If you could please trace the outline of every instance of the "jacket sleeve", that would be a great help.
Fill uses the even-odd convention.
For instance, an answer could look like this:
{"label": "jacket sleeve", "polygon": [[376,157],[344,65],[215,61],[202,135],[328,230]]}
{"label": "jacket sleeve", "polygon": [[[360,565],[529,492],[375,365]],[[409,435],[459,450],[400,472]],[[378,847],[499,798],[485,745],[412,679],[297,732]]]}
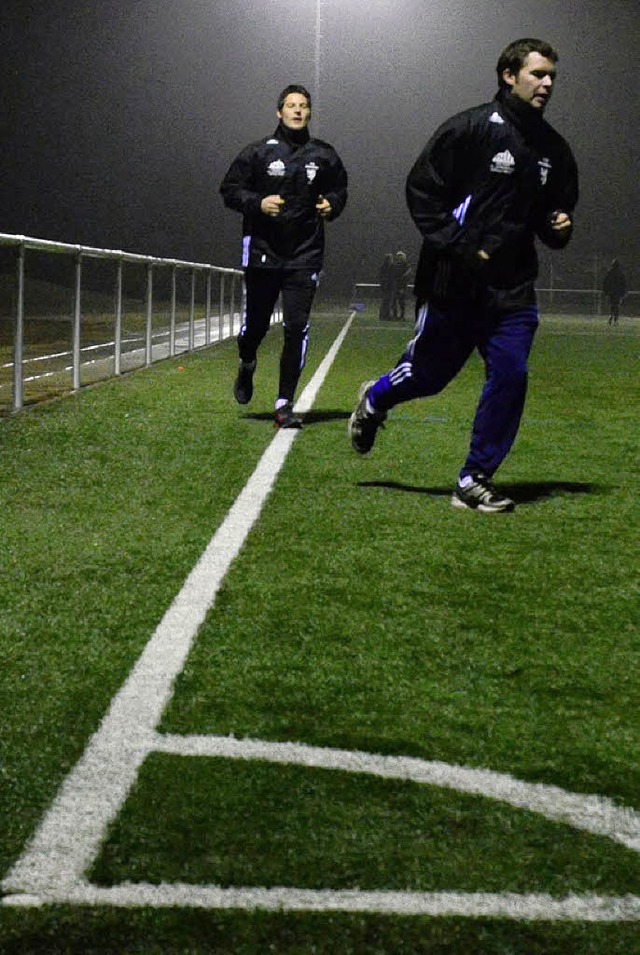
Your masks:
{"label": "jacket sleeve", "polygon": [[334,150],[331,173],[332,175],[332,182],[329,190],[324,192],[324,196],[329,202],[331,206],[331,211],[330,220],[336,219],[342,212],[347,202],[348,194],[348,178],[346,170],[338,154]]}
{"label": "jacket sleeve", "polygon": [[460,237],[462,229],[454,215],[452,197],[455,174],[454,162],[457,150],[464,149],[464,137],[459,129],[450,121],[441,126],[427,144],[409,173],[406,183],[406,199],[410,215],[424,239],[435,251],[442,251],[454,245]]}
{"label": "jacket sleeve", "polygon": [[254,165],[255,149],[253,145],[245,147],[232,163],[223,179],[219,190],[224,202],[225,206],[246,216],[256,215],[260,213],[260,207],[263,196],[255,190],[254,179]]}
{"label": "jacket sleeve", "polygon": [[573,232],[573,225],[567,230],[560,234],[552,230],[552,220],[555,213],[559,211],[569,214],[573,220],[573,213],[578,200],[579,191],[577,165],[571,151],[564,143],[563,155],[560,160],[560,170],[553,173],[548,194],[545,198],[545,204],[538,214],[535,224],[535,230],[538,237],[544,244],[553,249],[560,249],[567,245]]}

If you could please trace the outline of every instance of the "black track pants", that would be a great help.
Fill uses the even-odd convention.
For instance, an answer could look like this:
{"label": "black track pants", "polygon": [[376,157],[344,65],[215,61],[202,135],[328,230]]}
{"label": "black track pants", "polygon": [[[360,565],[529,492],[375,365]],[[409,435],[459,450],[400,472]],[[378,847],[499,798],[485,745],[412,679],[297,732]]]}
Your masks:
{"label": "black track pants", "polygon": [[293,401],[297,385],[305,363],[308,339],[309,317],[317,286],[317,274],[310,270],[265,269],[248,268],[245,272],[246,302],[246,313],[238,338],[239,355],[242,361],[251,363],[256,357],[257,351],[270,326],[271,317],[279,295],[282,295],[284,341],[280,361],[280,375],[278,397]]}

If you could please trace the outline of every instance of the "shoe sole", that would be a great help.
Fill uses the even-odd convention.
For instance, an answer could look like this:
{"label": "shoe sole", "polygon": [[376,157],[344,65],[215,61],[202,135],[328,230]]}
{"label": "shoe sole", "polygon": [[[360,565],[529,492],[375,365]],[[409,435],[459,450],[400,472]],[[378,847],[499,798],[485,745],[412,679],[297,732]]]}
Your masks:
{"label": "shoe sole", "polygon": [[451,499],[451,504],[455,509],[474,511],[486,514],[512,513],[515,509],[515,503],[511,502],[503,507],[489,507],[480,503],[475,506],[467,503],[463,500],[454,492]]}
{"label": "shoe sole", "polygon": [[359,454],[364,455],[370,453],[373,447],[373,443],[368,449],[361,449],[356,446],[353,434],[353,429],[358,411],[369,389],[375,384],[375,379],[361,384],[358,394],[358,402],[354,411],[349,419],[347,427],[348,433],[353,449]]}
{"label": "shoe sole", "polygon": [[296,418],[289,422],[285,423],[279,423],[278,421],[274,421],[274,428],[279,430],[286,429],[301,429],[303,426],[303,422],[299,419]]}

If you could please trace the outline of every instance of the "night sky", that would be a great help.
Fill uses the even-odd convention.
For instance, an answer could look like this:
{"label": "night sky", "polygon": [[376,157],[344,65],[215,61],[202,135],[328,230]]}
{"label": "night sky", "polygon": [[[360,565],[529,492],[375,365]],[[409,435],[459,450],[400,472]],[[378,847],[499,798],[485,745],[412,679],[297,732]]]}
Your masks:
{"label": "night sky", "polygon": [[640,3],[636,0],[500,0],[321,0],[320,88],[315,89],[316,0],[1,0],[0,25],[3,67],[0,231],[224,265],[239,265],[241,217],[223,208],[217,188],[231,160],[245,144],[274,130],[277,93],[291,81],[306,84],[316,99],[311,131],[335,145],[350,174],[350,201],[340,220],[328,226],[325,286],[346,290],[354,280],[374,281],[380,259],[386,250],[403,247],[415,264],[420,239],[405,210],[403,181],[434,127],[452,113],[492,98],[496,89],[495,63],[503,46],[520,35],[547,38],[560,52],[558,82],[546,118],[570,141],[579,163],[582,193],[572,247],[554,259],[561,281],[585,285],[597,264],[603,268],[619,254],[635,289],[640,287],[638,244],[640,116],[636,62],[640,45]]}

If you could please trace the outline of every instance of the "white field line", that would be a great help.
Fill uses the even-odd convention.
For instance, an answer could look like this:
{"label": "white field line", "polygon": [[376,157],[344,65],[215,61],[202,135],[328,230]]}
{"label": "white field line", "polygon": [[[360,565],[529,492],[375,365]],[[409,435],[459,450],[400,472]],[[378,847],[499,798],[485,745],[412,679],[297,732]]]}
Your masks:
{"label": "white field line", "polygon": [[[308,890],[288,887],[249,887],[227,888],[211,885],[125,883],[111,888],[87,884],[83,874],[99,850],[110,822],[117,816],[144,759],[153,751],[188,756],[252,759],[395,778],[488,797],[618,843],[634,851],[640,851],[640,814],[600,796],[573,794],[552,786],[523,782],[505,774],[407,757],[396,757],[229,737],[161,735],[155,729],[199,628],[228,569],[257,517],[297,432],[279,432],[150,641],[73,772],[69,776],[26,850],[3,882],[5,905],[26,907],[53,904],[170,907],[288,911],[374,912],[381,914],[511,918],[517,920],[612,922],[640,920],[640,896],[571,895],[561,898],[543,894]],[[297,412],[308,412],[350,326],[351,316],[296,406]]]}
{"label": "white field line", "polygon": [[535,921],[634,922],[640,920],[640,898],[636,896],[612,897],[591,894],[556,897],[545,894],[429,892],[425,893],[348,890],[315,890],[280,887],[225,888],[213,885],[126,883],[112,887],[78,884],[60,889],[53,887],[46,897],[22,895],[6,899],[3,904],[24,908],[52,904],[70,904],[90,906],[215,909],[264,910],[278,912],[322,912],[371,913],[380,915],[488,918],[506,918],[518,921]]}
{"label": "white field line", "polygon": [[[99,850],[110,822],[116,817],[136,779],[141,764],[154,747],[156,726],[171,696],[175,679],[182,670],[198,631],[212,605],[222,581],[258,517],[298,432],[295,428],[278,431],[249,480],[178,593],[111,705],[80,759],[65,781],[29,844],[3,882],[4,890],[37,894],[77,884]],[[296,404],[296,410],[303,413],[310,408],[355,316],[353,312]]]}
{"label": "white field line", "polygon": [[521,781],[507,774],[409,757],[384,756],[355,751],[339,750],[286,742],[269,742],[231,737],[166,735],[158,734],[154,748],[158,751],[184,756],[203,756],[264,761],[356,773],[363,773],[391,779],[400,779],[482,796],[542,815],[546,818],[598,836],[606,837],[636,852],[640,852],[640,813],[626,807],[619,807],[605,797],[572,793],[555,786]]}

